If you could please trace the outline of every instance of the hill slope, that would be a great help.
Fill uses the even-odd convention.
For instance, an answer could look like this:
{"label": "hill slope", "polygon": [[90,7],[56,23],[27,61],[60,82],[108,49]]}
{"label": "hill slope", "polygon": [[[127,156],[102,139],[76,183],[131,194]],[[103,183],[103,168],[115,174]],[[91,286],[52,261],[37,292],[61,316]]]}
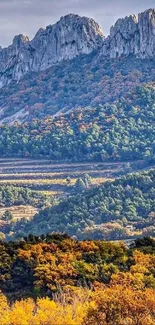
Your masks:
{"label": "hill slope", "polygon": [[61,111],[65,112],[71,109],[79,107],[94,107],[98,104],[103,104],[107,102],[112,102],[136,86],[151,81],[155,81],[155,36],[154,29],[155,9],[149,9],[143,13],[139,14],[138,18],[134,15],[118,20],[115,25],[111,28],[110,35],[105,39],[99,25],[92,19],[71,14],[61,18],[59,22],[52,26],[39,30],[32,41],[23,35],[16,36],[11,46],[5,49],[0,49],[0,87],[2,87],[0,98],[0,120],[4,122],[31,120],[34,118],[41,118],[47,115],[54,115]]}
{"label": "hill slope", "polygon": [[8,86],[1,89],[0,98],[0,120],[4,122],[19,121],[32,121],[33,117],[41,119],[48,115],[54,115],[59,112],[66,112],[74,108],[78,108],[95,107],[100,104],[110,103],[123,96],[138,85],[146,84],[155,81],[155,60],[143,60],[132,57],[117,59],[107,59],[103,56],[98,56],[98,53],[92,53],[89,55],[84,55],[65,63],[61,63],[43,72],[37,73],[29,73],[18,83],[12,83]]}
{"label": "hill slope", "polygon": [[49,157],[54,160],[90,161],[121,160],[127,161],[130,160],[143,159],[149,161],[154,158],[154,149],[155,131],[154,127],[155,117],[155,109],[154,105],[155,101],[155,82],[147,86],[138,87],[123,96],[119,99],[110,104],[101,105],[97,105],[96,108],[86,109],[82,108],[66,114],[53,118],[48,118],[44,120],[33,121],[32,123],[16,124],[9,127],[5,126],[0,126],[0,148],[1,156],[14,156]]}
{"label": "hill slope", "polygon": [[73,196],[62,202],[57,206],[42,211],[31,221],[25,224],[20,223],[16,225],[14,230],[15,234],[23,235],[31,233],[41,235],[42,233],[57,232],[65,232],[71,236],[75,235],[79,239],[99,239],[103,238],[109,240],[131,238],[134,236],[140,236],[146,234],[155,235],[154,220],[154,198],[155,200],[154,192],[155,170],[150,170],[152,171],[134,174],[130,174],[124,177],[117,179],[113,182],[108,182],[103,185],[88,191],[82,192],[82,194]]}

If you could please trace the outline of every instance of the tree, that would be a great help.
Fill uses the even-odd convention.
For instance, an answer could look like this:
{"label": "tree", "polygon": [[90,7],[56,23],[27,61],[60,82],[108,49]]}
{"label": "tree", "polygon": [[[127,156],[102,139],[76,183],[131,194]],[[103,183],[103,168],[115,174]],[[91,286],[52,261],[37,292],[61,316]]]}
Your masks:
{"label": "tree", "polygon": [[9,309],[6,297],[3,295],[1,291],[0,292],[0,324],[3,325],[8,325],[10,320],[9,313]]}
{"label": "tree", "polygon": [[95,306],[89,308],[87,315],[83,323],[83,325],[130,325],[153,325],[155,322],[155,298],[154,291],[150,289],[147,289],[143,291],[139,290],[134,290],[130,287],[125,287],[121,285],[116,285],[106,289],[103,291],[97,291],[94,296]]}
{"label": "tree", "polygon": [[85,184],[85,187],[88,189],[92,184],[92,180],[90,175],[89,174],[85,174],[83,177],[83,180]]}
{"label": "tree", "polygon": [[84,180],[82,178],[78,178],[75,184],[75,188],[77,192],[80,192],[86,189],[86,186]]}
{"label": "tree", "polygon": [[9,221],[13,219],[13,217],[12,213],[8,210],[7,209],[2,217],[3,220],[5,221]]}

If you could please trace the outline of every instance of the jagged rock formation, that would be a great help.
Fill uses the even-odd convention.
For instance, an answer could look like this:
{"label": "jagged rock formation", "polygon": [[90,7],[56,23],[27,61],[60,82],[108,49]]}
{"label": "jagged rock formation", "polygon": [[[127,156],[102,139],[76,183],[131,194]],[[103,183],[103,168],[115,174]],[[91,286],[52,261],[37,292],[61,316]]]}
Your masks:
{"label": "jagged rock formation", "polygon": [[44,70],[54,64],[63,60],[69,60],[81,54],[89,54],[92,50],[96,49],[102,45],[104,37],[100,27],[93,19],[70,14],[60,19],[60,21],[53,25],[48,26],[46,29],[40,29],[31,42],[28,37],[23,35],[19,35],[14,38],[12,45],[4,49],[0,48],[0,87],[1,87],[7,84],[12,80],[19,81],[23,75],[29,71],[39,71]]}
{"label": "jagged rock formation", "polygon": [[150,9],[138,15],[138,17],[132,15],[123,19],[119,19],[114,26],[110,31],[110,35],[105,41],[100,54],[113,58],[119,57],[123,55],[124,56],[134,55],[140,58],[155,58],[155,9]]}
{"label": "jagged rock formation", "polygon": [[155,58],[155,9],[149,9],[142,13],[137,17],[134,15],[118,20],[115,25],[111,28],[110,35],[105,39],[99,25],[92,19],[71,14],[61,18],[59,22],[44,29],[39,30],[32,41],[29,40],[27,36],[19,35],[14,38],[12,45],[4,49],[0,48],[0,88],[8,84],[13,80],[18,81],[29,71],[41,71],[50,67],[54,64],[66,60],[70,60],[81,54],[88,54],[95,49],[99,50],[99,55],[103,55],[106,57],[115,58],[125,56],[134,55],[139,58]]}

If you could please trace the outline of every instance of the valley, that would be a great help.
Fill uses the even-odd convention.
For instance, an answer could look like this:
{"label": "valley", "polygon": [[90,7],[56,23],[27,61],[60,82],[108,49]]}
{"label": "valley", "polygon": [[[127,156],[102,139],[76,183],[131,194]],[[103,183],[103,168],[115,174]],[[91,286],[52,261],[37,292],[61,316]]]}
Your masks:
{"label": "valley", "polygon": [[49,194],[57,195],[66,194],[70,192],[73,186],[78,178],[85,174],[89,174],[92,179],[92,185],[103,183],[106,179],[113,179],[115,174],[116,173],[123,168],[123,164],[119,163],[120,164],[88,163],[55,163],[49,160],[45,160],[17,159],[0,159],[0,185],[10,185],[19,186],[31,188],[32,190],[43,191],[47,192]]}
{"label": "valley", "polygon": [[[9,238],[26,234],[33,232],[38,234],[47,233],[48,230],[62,232],[66,229],[68,234],[72,236],[77,235],[78,239],[89,238],[102,238],[119,240],[119,238],[124,240],[135,238],[147,232],[146,227],[148,227],[148,232],[154,234],[153,219],[153,207],[152,194],[145,193],[143,199],[143,203],[146,208],[141,208],[140,199],[136,198],[138,192],[142,195],[139,179],[143,180],[143,172],[147,183],[147,176],[150,180],[149,172],[153,176],[154,163],[142,160],[119,162],[93,162],[65,163],[53,161],[49,159],[7,158],[0,158],[0,190],[2,191],[0,203],[0,230],[2,239],[5,235]],[[117,190],[113,195],[112,203],[107,201],[107,197],[112,189],[115,185]],[[133,184],[131,197],[125,192],[126,186],[130,188],[130,177]],[[145,195],[151,200],[147,208]],[[100,198],[100,190],[108,194]],[[125,184],[121,190],[119,183]],[[134,178],[137,178],[137,183],[133,182]],[[77,232],[76,228],[78,224],[79,219],[79,227]],[[89,204],[92,205],[93,209],[89,208]],[[108,185],[109,191],[105,192]],[[33,199],[31,202],[31,195],[33,195]],[[5,194],[5,201],[2,199]],[[93,205],[89,201],[94,201]],[[105,217],[101,214],[105,212]],[[83,204],[83,200],[87,202]],[[96,213],[98,210],[98,218]]]}
{"label": "valley", "polygon": [[140,170],[152,168],[154,164],[150,162],[150,166],[145,166],[145,161],[123,162],[114,162],[104,163],[100,162],[70,163],[60,163],[52,161],[48,159],[36,159],[4,158],[0,158],[0,186],[15,186],[26,187],[39,192],[60,197],[71,193],[75,184],[77,180],[84,175],[87,174],[91,177],[92,186],[96,186],[101,184],[108,180],[113,180],[117,177],[126,173]]}
{"label": "valley", "polygon": [[[63,199],[67,196],[73,194],[75,185],[78,179],[84,175],[89,174],[91,178],[91,186],[95,186],[105,182],[107,179],[112,180],[115,174],[116,173],[123,169],[123,164],[113,164],[81,163],[57,163],[47,159],[36,159],[4,158],[0,158],[0,188],[5,187],[26,188],[46,197],[44,207],[50,206],[56,202]],[[28,204],[26,205],[19,203],[13,203],[8,206],[2,202],[2,197],[0,203],[0,231],[3,231],[6,226],[11,222],[15,223],[20,220],[28,220],[32,219],[34,215],[40,211],[40,208]],[[12,216],[11,220],[3,221],[3,216],[9,211]]]}

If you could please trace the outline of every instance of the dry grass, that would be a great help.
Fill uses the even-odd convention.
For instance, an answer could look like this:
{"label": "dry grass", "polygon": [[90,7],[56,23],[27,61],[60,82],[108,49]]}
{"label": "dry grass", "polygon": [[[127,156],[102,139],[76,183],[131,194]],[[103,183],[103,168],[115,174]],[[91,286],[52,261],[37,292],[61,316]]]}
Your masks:
{"label": "dry grass", "polygon": [[15,221],[19,220],[23,218],[27,219],[31,219],[39,210],[38,209],[33,207],[33,206],[28,205],[24,206],[25,205],[21,205],[19,206],[15,206],[0,208],[0,218],[4,215],[5,211],[10,211],[13,216],[13,221]]}
{"label": "dry grass", "polygon": [[[31,179],[6,179],[2,180],[1,178],[0,183],[2,185],[10,185],[29,184],[41,184],[62,185],[67,185],[67,183],[66,179],[60,178],[51,179],[45,178],[47,179],[40,178],[42,179],[29,178]],[[112,179],[101,177],[95,177],[97,178],[92,178],[92,184],[98,184],[106,182],[108,180],[114,180],[111,178]],[[73,178],[70,180],[70,184],[73,185],[74,185],[77,179],[78,178]]]}
{"label": "dry grass", "polygon": [[62,191],[52,191],[48,190],[50,191],[39,190],[38,192],[43,195],[50,196],[55,196],[60,195],[65,193]]}
{"label": "dry grass", "polygon": [[[1,173],[0,176],[1,178],[5,178],[13,176],[16,177],[20,178],[29,177],[35,178],[38,177],[43,177],[47,178],[51,177],[55,177],[60,176],[57,178],[62,178],[67,175],[68,177],[71,173],[71,176],[75,176],[74,175],[79,177],[83,175],[84,174],[89,174],[91,177],[91,174],[96,174],[100,175],[102,172],[96,169],[90,170],[91,169],[82,171],[81,170],[77,171],[72,171],[68,172],[67,171],[55,172],[27,172],[19,173],[21,172],[9,173]],[[107,170],[105,171],[110,173],[112,171],[109,169],[105,169]]]}
{"label": "dry grass", "polygon": [[[109,164],[87,163],[53,163],[47,160],[13,159],[5,158],[7,159],[0,159],[0,186],[7,186],[11,185],[15,186],[26,187],[44,194],[54,196],[61,196],[71,192],[72,188],[75,184],[78,178],[83,177],[84,174],[89,174],[92,179],[92,185],[96,186],[101,184],[108,180],[112,180],[113,174],[116,169],[121,167],[115,163],[114,167]],[[66,178],[70,177],[70,182],[68,183]]]}

